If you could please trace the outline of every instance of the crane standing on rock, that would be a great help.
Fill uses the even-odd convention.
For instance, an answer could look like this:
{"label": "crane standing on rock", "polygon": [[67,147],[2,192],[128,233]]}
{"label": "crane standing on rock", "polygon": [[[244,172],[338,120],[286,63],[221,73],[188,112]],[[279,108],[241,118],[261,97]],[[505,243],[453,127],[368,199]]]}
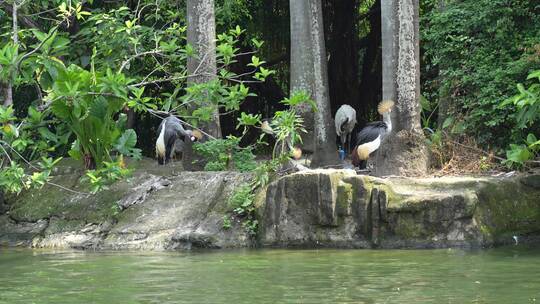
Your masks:
{"label": "crane standing on rock", "polygon": [[361,169],[365,169],[367,165],[367,160],[370,154],[377,150],[380,146],[383,139],[392,129],[392,124],[390,116],[391,111],[394,105],[394,102],[389,100],[384,100],[378,106],[378,111],[383,117],[383,121],[378,121],[369,123],[358,133],[356,146],[352,152],[352,163],[355,167],[359,167]]}
{"label": "crane standing on rock", "polygon": [[[350,152],[351,146],[350,139],[351,141],[351,134],[357,122],[356,117],[356,113],[355,109],[350,106],[351,105],[343,104],[337,111],[335,117],[335,126],[337,135],[340,137],[343,150],[344,148],[348,152]],[[347,150],[345,146],[346,142],[349,145]]]}
{"label": "crane standing on rock", "polygon": [[174,116],[171,115],[163,119],[158,129],[158,137],[156,141],[156,155],[158,160],[158,164],[162,165],[170,161],[171,158],[175,152],[175,144],[176,140],[184,140],[186,136],[193,142],[201,139],[202,135],[199,131],[185,130],[182,125],[180,120]]}

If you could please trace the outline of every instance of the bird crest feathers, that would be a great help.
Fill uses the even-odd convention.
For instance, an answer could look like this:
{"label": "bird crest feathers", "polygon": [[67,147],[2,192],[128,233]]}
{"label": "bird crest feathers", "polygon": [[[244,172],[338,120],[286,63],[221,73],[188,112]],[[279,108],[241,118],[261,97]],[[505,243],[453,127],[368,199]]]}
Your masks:
{"label": "bird crest feathers", "polygon": [[199,142],[203,137],[203,133],[202,135],[201,131],[197,130],[192,130],[192,134]]}
{"label": "bird crest feathers", "polygon": [[302,155],[302,151],[299,147],[295,147],[294,149],[293,147],[292,155],[295,160],[296,160],[300,159]]}
{"label": "bird crest feathers", "polygon": [[385,101],[381,101],[378,106],[378,113],[382,115],[388,112],[393,108],[394,104],[395,103],[391,100],[383,100]]}

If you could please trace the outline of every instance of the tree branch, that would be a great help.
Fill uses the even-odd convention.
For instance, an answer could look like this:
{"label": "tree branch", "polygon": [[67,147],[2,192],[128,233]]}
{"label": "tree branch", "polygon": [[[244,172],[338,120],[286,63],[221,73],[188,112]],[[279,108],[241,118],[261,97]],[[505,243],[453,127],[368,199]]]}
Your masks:
{"label": "tree branch", "polygon": [[148,55],[162,55],[162,54],[161,50],[152,50],[154,51],[149,51],[136,54],[129,58],[125,60],[122,64],[120,68],[119,73],[121,73],[128,63],[132,60],[136,59],[136,58]]}
{"label": "tree branch", "polygon": [[[40,26],[30,18],[18,14],[17,18],[21,23],[23,25],[30,28],[33,28],[41,30]],[[13,14],[13,10],[12,6],[7,3],[6,1],[2,1],[0,4],[0,8],[1,7],[9,14]]]}
{"label": "tree branch", "polygon": [[20,70],[20,66],[24,60],[36,52],[55,34],[61,24],[60,22],[59,24],[55,26],[47,37],[33,50],[23,55],[21,58],[17,63],[17,70]]}

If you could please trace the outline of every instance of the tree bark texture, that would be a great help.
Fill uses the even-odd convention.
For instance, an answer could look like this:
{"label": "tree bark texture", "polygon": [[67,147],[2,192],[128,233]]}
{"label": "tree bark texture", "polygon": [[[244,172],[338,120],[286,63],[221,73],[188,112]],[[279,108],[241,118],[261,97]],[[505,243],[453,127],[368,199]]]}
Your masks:
{"label": "tree bark texture", "polygon": [[[11,7],[12,16],[12,20],[13,40],[14,45],[18,45],[18,8],[17,3],[18,2],[14,1]],[[13,104],[13,83],[12,79],[14,74],[12,74],[5,84],[4,89],[4,106],[8,107]],[[14,73],[14,71],[10,72]]]}
{"label": "tree bark texture", "polygon": [[[187,79],[192,83],[204,83],[215,79],[217,72],[215,42],[215,25],[214,0],[187,0],[187,41],[195,50],[196,56],[188,58],[187,64],[188,72],[192,76]],[[216,108],[213,114],[213,119],[204,126],[205,131],[217,138],[221,138],[221,133],[219,123],[218,109]]]}
{"label": "tree bark texture", "polygon": [[310,48],[313,54],[313,97],[316,103],[317,107],[314,117],[314,121],[315,149],[312,160],[312,166],[323,166],[338,163],[338,155],[335,146],[336,136],[336,132],[331,113],[330,103],[328,93],[328,83],[327,60],[324,35],[324,27],[321,0],[309,0],[310,7],[311,43],[312,47]]}
{"label": "tree bark texture", "polygon": [[[188,78],[188,82],[193,83],[204,83],[212,80],[216,78],[217,71],[215,43],[215,25],[214,0],[187,0],[187,41],[195,50],[196,56],[188,58],[187,66],[188,72],[192,76]],[[203,166],[202,160],[194,157],[191,142],[187,139],[183,160],[184,166],[187,170],[201,170]],[[221,138],[221,132],[219,120],[219,113],[216,106],[212,116],[212,120],[198,126],[204,131],[217,138]]]}
{"label": "tree bark texture", "polygon": [[[312,48],[311,44],[310,5],[309,0],[290,0],[290,21],[291,43],[290,78],[290,94],[292,95],[298,91],[304,91],[308,93],[312,96],[314,79],[313,78],[313,58],[311,50]],[[303,142],[302,148],[304,152],[311,153],[314,151],[314,113],[309,105],[303,104],[296,108],[297,112],[302,116],[307,133],[302,136]]]}
{"label": "tree bark texture", "polygon": [[382,0],[381,5],[383,69],[383,99],[395,100],[396,105],[392,113],[393,132],[384,139],[376,155],[376,163],[375,174],[379,176],[388,175],[422,175],[427,171],[428,153],[420,123],[420,101],[419,34],[419,5],[418,0]]}

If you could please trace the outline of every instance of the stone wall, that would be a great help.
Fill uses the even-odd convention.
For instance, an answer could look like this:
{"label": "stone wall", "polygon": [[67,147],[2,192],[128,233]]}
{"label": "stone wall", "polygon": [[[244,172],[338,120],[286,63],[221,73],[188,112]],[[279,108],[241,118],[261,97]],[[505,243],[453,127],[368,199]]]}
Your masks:
{"label": "stone wall", "polygon": [[[233,220],[230,228],[223,228],[223,217],[230,215],[229,198],[238,186],[251,180],[251,175],[231,172],[185,172],[176,166],[156,166],[153,161],[145,160],[140,163],[131,178],[115,184],[105,191],[89,196],[50,186],[0,200],[0,245],[54,248],[168,250],[202,248],[279,247],[390,248],[480,247],[519,242],[537,241],[540,234],[540,174],[534,174],[505,177],[455,177],[422,179],[404,178],[380,178],[358,175],[350,170],[320,170],[304,171],[286,176],[272,183],[256,197],[260,227],[258,238],[252,238],[245,231],[240,220]],[[54,182],[79,192],[87,191],[78,181],[83,172],[64,164],[55,173]]]}
{"label": "stone wall", "polygon": [[337,170],[322,170],[302,172],[287,176],[272,184],[268,189],[265,206],[261,214],[264,223],[259,242],[264,246],[281,247],[313,247],[378,248],[427,248],[488,246],[515,242],[514,235],[520,241],[535,240],[540,233],[540,175],[519,176],[506,178],[491,178],[455,177],[422,179],[404,178],[379,178],[356,175],[353,171]]}
{"label": "stone wall", "polygon": [[[107,190],[91,196],[69,192],[49,185],[38,191],[28,191],[16,197],[7,197],[7,212],[0,216],[0,245],[57,248],[103,249],[143,249],[147,250],[244,247],[252,246],[252,241],[238,221],[232,221],[232,226],[228,229],[223,228],[223,217],[228,211],[228,198],[237,186],[250,180],[250,175],[231,172],[186,172],[175,166],[157,166],[154,161],[146,160],[140,163],[133,176],[126,180],[115,184]],[[85,191],[78,181],[83,172],[70,170],[62,173],[62,166],[52,182],[81,191]]]}

